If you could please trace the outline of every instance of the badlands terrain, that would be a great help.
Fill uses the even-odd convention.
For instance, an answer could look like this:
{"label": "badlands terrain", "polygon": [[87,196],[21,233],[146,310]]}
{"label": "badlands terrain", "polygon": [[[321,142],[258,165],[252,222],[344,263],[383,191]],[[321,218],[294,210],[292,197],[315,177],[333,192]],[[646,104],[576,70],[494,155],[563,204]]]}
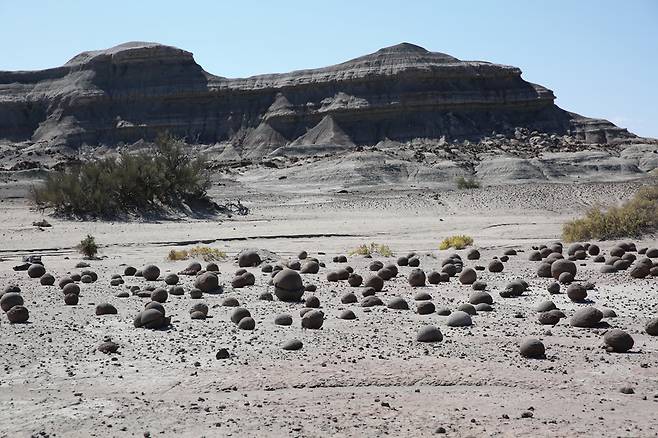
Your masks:
{"label": "badlands terrain", "polygon": [[[0,72],[0,330],[0,437],[215,436],[599,436],[652,437],[658,435],[658,361],[657,314],[656,239],[653,234],[631,240],[558,245],[563,223],[595,205],[617,205],[631,198],[658,168],[658,141],[639,137],[607,121],[580,116],[556,106],[553,91],[522,79],[520,68],[481,61],[465,61],[404,42],[331,67],[232,79],[205,72],[188,51],[160,44],[135,42],[77,55],[61,66],[39,71]],[[100,157],[147,149],[154,138],[165,131],[184,140],[189,154],[208,158],[213,182],[208,194],[217,204],[243,203],[249,215],[182,211],[162,217],[133,215],[127,220],[66,218],[35,210],[28,200],[29,189],[49,174]],[[206,245],[228,256],[211,264],[202,260],[168,260],[168,253]],[[456,233],[472,236],[474,243],[463,250],[438,250],[441,240]],[[99,258],[84,259],[75,246],[89,234],[100,244]],[[354,248],[371,242],[391,248],[392,254],[353,255]],[[477,179],[481,188],[456,190],[457,177]]]}

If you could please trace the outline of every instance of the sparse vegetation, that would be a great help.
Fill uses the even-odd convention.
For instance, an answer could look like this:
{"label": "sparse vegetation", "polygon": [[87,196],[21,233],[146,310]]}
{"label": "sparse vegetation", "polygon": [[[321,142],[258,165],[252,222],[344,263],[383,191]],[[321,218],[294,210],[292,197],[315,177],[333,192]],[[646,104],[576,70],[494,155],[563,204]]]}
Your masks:
{"label": "sparse vegetation", "polygon": [[462,176],[456,178],[455,182],[458,189],[471,189],[480,188],[480,185],[478,181],[474,178],[468,178],[468,179]]}
{"label": "sparse vegetation", "polygon": [[224,260],[228,257],[226,253],[218,249],[205,246],[196,246],[188,250],[178,250],[172,249],[167,256],[168,260],[175,261],[193,259],[200,259],[208,262],[211,261],[219,261]]}
{"label": "sparse vegetation", "polygon": [[95,239],[92,235],[87,235],[86,238],[81,241],[76,247],[77,250],[87,258],[94,258],[98,252],[98,246]]}
{"label": "sparse vegetation", "polygon": [[451,248],[451,247],[458,250],[463,249],[473,244],[473,238],[469,236],[465,235],[453,235],[442,240],[439,246],[439,249],[444,250]]}
{"label": "sparse vegetation", "polygon": [[42,220],[33,222],[32,224],[33,226],[41,228],[45,228],[52,227],[52,226],[47,220],[43,219]]}
{"label": "sparse vegetation", "polygon": [[570,242],[597,239],[601,240],[630,237],[636,237],[648,232],[658,230],[658,181],[642,188],[631,199],[620,206],[614,206],[606,208],[599,206],[592,207],[586,213],[584,217],[567,222],[563,226],[563,240]]}
{"label": "sparse vegetation", "polygon": [[389,257],[393,256],[393,253],[389,246],[382,244],[373,243],[367,244],[363,244],[358,246],[349,252],[349,255],[371,255],[376,254],[380,255],[384,257]]}
{"label": "sparse vegetation", "polygon": [[32,188],[31,199],[39,209],[53,208],[56,213],[69,215],[105,217],[125,213],[136,213],[160,210],[164,208],[179,208],[185,204],[210,202],[206,194],[210,184],[205,158],[191,158],[183,152],[183,142],[168,135],[158,137],[154,148],[146,152],[132,153],[122,152],[116,157],[109,157],[71,167],[65,170],[50,173],[42,185]]}

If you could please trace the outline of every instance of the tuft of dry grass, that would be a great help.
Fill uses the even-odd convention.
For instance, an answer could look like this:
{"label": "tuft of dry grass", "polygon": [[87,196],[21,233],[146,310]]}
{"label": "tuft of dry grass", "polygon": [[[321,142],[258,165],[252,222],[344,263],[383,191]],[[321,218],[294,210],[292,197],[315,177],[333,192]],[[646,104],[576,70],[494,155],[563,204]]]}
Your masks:
{"label": "tuft of dry grass", "polygon": [[375,243],[365,244],[365,243],[358,246],[349,252],[349,255],[371,255],[376,254],[380,255],[384,257],[389,257],[393,256],[393,252],[388,245]]}
{"label": "tuft of dry grass", "polygon": [[188,250],[179,250],[171,249],[167,257],[169,261],[175,261],[193,259],[201,259],[208,262],[225,260],[227,257],[226,253],[218,249],[205,246],[196,246]]}
{"label": "tuft of dry grass", "polygon": [[564,224],[562,232],[564,240],[568,242],[581,241],[592,239],[602,240],[631,237],[636,237],[648,232],[658,230],[658,182],[655,182],[638,190],[634,197],[620,206],[614,206],[606,208],[602,206],[596,206],[589,209],[582,218],[575,219]]}
{"label": "tuft of dry grass", "polygon": [[454,235],[443,239],[439,246],[439,250],[445,250],[451,248],[451,247],[458,250],[462,249],[473,244],[473,238],[469,236],[465,235]]}

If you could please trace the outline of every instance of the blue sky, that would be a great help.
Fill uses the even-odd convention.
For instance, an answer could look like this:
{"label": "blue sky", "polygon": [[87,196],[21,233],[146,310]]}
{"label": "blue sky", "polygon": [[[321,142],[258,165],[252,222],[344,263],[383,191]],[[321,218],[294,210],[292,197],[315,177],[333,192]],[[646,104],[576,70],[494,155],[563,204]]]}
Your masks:
{"label": "blue sky", "polygon": [[81,51],[104,48],[132,40],[155,41],[176,46],[194,53],[196,61],[213,74],[232,77],[323,66],[344,61],[403,41],[415,43],[433,51],[445,52],[461,59],[491,61],[520,67],[526,80],[542,84],[554,90],[560,107],[588,116],[606,118],[641,135],[658,137],[658,0],[638,0],[415,1],[363,0],[314,2],[310,1],[175,1],[117,0],[100,2],[64,0],[56,1],[0,0],[0,70],[25,70],[59,66]]}

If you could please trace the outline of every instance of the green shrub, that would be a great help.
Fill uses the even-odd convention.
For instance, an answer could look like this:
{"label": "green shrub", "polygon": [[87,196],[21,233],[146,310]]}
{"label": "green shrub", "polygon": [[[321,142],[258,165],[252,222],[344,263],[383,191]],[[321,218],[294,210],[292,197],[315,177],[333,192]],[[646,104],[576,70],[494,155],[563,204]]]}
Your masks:
{"label": "green shrub", "polygon": [[183,142],[165,134],[158,138],[154,148],[146,152],[134,153],[121,153],[116,157],[109,157],[85,163],[48,174],[44,183],[31,191],[31,199],[40,209],[53,208],[55,213],[79,216],[113,216],[123,213],[136,213],[161,210],[163,208],[180,208],[186,203],[209,202],[206,192],[210,185],[205,158],[191,158],[183,152]]}
{"label": "green shrub", "polygon": [[87,234],[87,237],[80,242],[76,247],[77,250],[87,258],[94,258],[98,252],[98,247],[93,236]]}
{"label": "green shrub", "polygon": [[389,257],[393,256],[393,253],[389,246],[382,244],[371,243],[369,244],[364,244],[360,245],[349,252],[349,255],[369,255],[378,254],[384,257]]}
{"label": "green shrub", "polygon": [[456,178],[455,182],[458,189],[471,189],[480,188],[480,184],[479,183],[476,179],[472,178],[467,179],[462,176]]}
{"label": "green shrub", "polygon": [[473,244],[473,238],[469,236],[465,235],[454,235],[444,239],[440,244],[439,249],[444,250],[451,248],[451,247],[458,250],[462,249]]}
{"label": "green shrub", "polygon": [[606,209],[601,206],[596,206],[589,209],[584,217],[572,220],[563,225],[563,239],[568,242],[581,241],[592,239],[602,240],[619,238],[636,237],[648,232],[658,230],[658,183],[654,182],[653,184],[641,188],[631,199],[620,206],[613,206]]}

